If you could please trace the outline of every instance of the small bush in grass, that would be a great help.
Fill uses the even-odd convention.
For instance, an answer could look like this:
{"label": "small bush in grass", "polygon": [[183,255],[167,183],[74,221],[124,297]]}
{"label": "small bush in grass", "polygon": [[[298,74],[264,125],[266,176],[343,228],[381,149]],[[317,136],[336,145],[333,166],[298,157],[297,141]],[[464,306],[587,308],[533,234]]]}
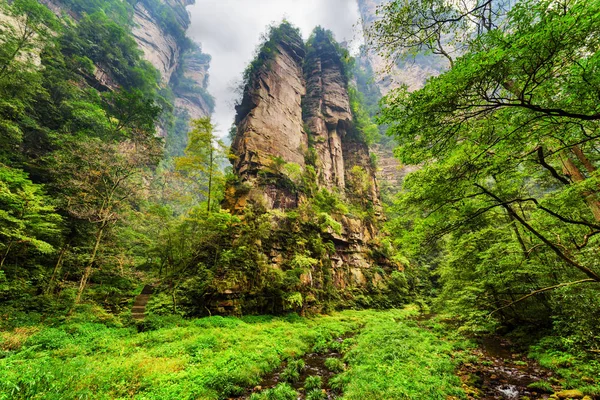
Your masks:
{"label": "small bush in grass", "polygon": [[345,370],[345,366],[343,362],[340,359],[336,358],[327,358],[325,361],[325,367],[332,371],[332,372],[339,373],[344,371]]}
{"label": "small bush in grass", "polygon": [[548,382],[544,381],[538,381],[532,383],[528,385],[528,389],[534,390],[539,392],[550,393],[554,393],[554,389],[553,388]]}
{"label": "small bush in grass", "polygon": [[250,400],[297,400],[298,394],[292,387],[285,383],[278,385],[271,389],[266,390],[261,393],[255,393],[251,395]]}
{"label": "small bush in grass", "polygon": [[310,376],[306,378],[306,379],[304,387],[306,393],[308,393],[314,390],[320,390],[322,386],[322,378],[319,376]]}
{"label": "small bush in grass", "polygon": [[281,380],[285,382],[292,383],[297,382],[300,377],[300,375],[305,366],[304,360],[300,359],[298,360],[293,360],[289,361],[287,366],[281,374],[280,376]]}
{"label": "small bush in grass", "polygon": [[325,400],[327,399],[327,395],[325,391],[321,389],[316,389],[309,392],[307,392],[306,399],[307,400]]}

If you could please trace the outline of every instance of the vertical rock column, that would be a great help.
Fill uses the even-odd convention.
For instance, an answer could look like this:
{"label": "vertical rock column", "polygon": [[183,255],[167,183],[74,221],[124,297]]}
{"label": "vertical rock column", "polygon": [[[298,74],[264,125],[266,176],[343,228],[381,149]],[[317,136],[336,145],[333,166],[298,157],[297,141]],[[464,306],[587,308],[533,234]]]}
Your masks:
{"label": "vertical rock column", "polygon": [[308,148],[307,136],[303,128],[301,101],[305,88],[302,66],[305,54],[303,41],[297,33],[290,29],[282,40],[272,45],[272,49],[264,48],[258,58],[263,60],[262,65],[258,67],[249,83],[245,88],[242,103],[236,107],[237,115],[236,119],[237,133],[231,148],[237,157],[234,163],[234,170],[244,181],[257,176],[259,170],[267,171],[272,170],[276,159],[280,159],[287,163],[294,163],[305,169],[305,154]]}
{"label": "vertical rock column", "polygon": [[320,185],[329,189],[338,188],[342,194],[345,189],[345,183],[344,162],[342,144],[343,138],[351,125],[352,115],[347,89],[347,84],[339,54],[328,36],[323,32],[317,31],[311,45],[306,65],[307,89],[307,94],[303,104],[305,120],[312,136],[313,145],[317,155],[316,168]]}

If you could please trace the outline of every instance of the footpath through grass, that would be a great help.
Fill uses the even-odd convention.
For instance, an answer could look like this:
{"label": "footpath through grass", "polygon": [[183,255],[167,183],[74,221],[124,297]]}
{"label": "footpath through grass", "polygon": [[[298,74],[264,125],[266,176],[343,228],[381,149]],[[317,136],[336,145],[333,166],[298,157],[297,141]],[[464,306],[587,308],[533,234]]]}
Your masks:
{"label": "footpath through grass", "polygon": [[154,321],[155,328],[162,322],[163,327],[140,333],[133,327],[106,326],[100,323],[74,319],[59,326],[44,326],[22,327],[0,333],[0,399],[226,399],[260,383],[261,376],[279,367],[282,362],[297,359],[309,351],[322,350],[333,344],[337,338],[350,331],[358,332],[347,344],[350,349],[345,357],[345,371],[332,380],[343,399],[445,399],[449,396],[464,398],[460,382],[454,373],[458,358],[455,353],[462,343],[444,341],[428,330],[420,328],[409,318],[416,311],[408,309],[383,311],[347,311],[311,318],[301,318],[297,316],[228,318],[214,317],[192,320]]}

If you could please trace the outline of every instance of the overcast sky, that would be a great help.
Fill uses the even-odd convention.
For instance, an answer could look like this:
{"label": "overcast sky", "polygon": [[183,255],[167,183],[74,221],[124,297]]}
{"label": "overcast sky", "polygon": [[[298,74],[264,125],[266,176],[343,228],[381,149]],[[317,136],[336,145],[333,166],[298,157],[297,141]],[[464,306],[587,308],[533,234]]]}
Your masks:
{"label": "overcast sky", "polygon": [[237,95],[233,92],[236,82],[240,82],[243,71],[252,58],[260,39],[261,34],[265,32],[268,25],[274,22],[280,22],[285,18],[299,28],[306,39],[315,26],[320,25],[333,31],[338,41],[356,41],[360,36],[358,27],[359,13],[356,0],[196,0],[196,4],[188,8],[191,14],[191,25],[188,34],[194,40],[201,43],[204,51],[212,56],[209,91],[216,99],[216,108],[214,118],[221,136],[225,136],[233,121],[235,112],[233,104]]}

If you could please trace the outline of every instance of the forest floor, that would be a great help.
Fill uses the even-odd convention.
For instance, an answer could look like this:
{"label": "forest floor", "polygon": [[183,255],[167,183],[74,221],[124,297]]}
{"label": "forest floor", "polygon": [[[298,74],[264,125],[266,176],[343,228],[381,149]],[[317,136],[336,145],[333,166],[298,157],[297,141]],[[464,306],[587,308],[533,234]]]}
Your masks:
{"label": "forest floor", "polygon": [[263,400],[305,399],[310,400],[339,398],[360,400],[379,399],[543,399],[565,388],[579,388],[584,393],[570,392],[573,399],[598,393],[591,370],[578,370],[572,362],[564,372],[564,354],[541,360],[545,367],[552,367],[550,360],[562,360],[552,371],[511,350],[506,339],[492,338],[478,344],[466,339],[438,319],[425,320],[419,317],[416,306],[400,310],[374,311],[346,311],[308,318],[291,315],[284,317],[213,317],[189,320],[179,318],[150,316],[142,324],[140,333],[134,324],[124,326],[116,319],[76,315],[58,324],[18,326],[0,332],[0,399],[240,399]]}

